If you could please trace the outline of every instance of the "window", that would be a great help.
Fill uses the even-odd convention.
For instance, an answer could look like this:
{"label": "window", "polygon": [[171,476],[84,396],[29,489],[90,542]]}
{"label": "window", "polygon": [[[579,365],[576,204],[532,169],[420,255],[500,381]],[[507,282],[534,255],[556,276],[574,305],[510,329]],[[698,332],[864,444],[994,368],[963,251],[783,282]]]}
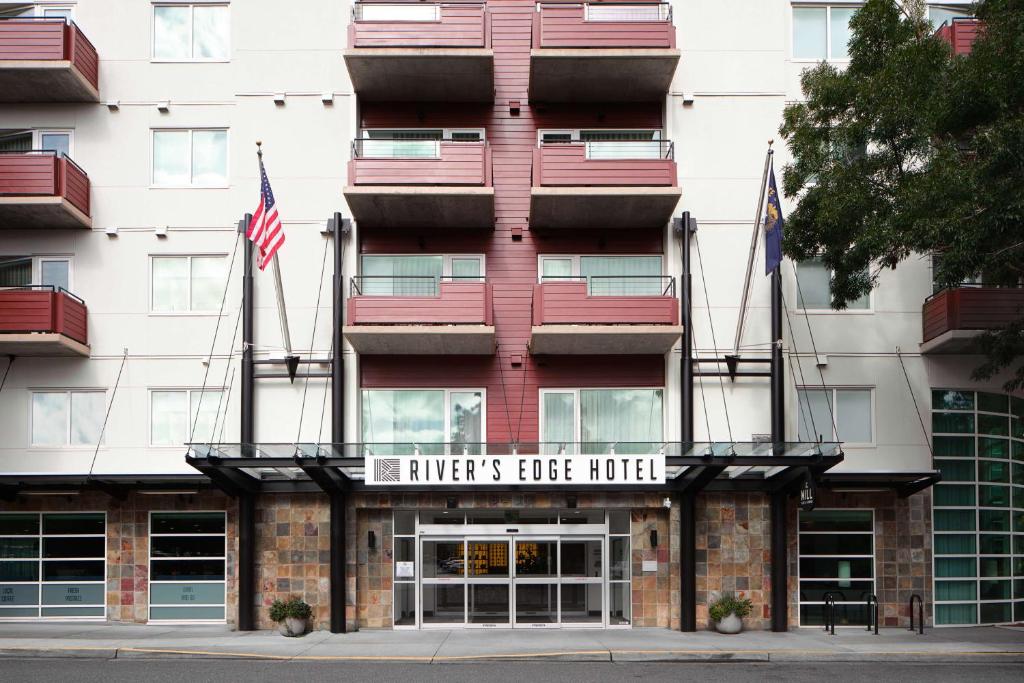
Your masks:
{"label": "window", "polygon": [[[418,451],[424,454],[442,454],[446,452],[481,454],[481,446],[486,440],[486,416],[484,391],[479,389],[404,389],[400,390],[364,389],[362,393],[362,437],[367,449],[375,454],[398,454]],[[447,450],[443,444],[451,444]]]}
{"label": "window", "polygon": [[662,447],[663,433],[663,389],[546,389],[541,391],[541,440],[549,453],[576,453],[578,443],[580,453],[643,453],[656,452]]}
{"label": "window", "polygon": [[850,38],[849,21],[860,6],[817,6],[813,7],[793,6],[793,58],[800,60],[843,60],[848,59],[847,45]]}
{"label": "window", "polygon": [[669,278],[662,276],[662,255],[613,256],[578,255],[541,255],[539,259],[539,282],[586,281],[589,296],[657,296],[667,293]]}
{"label": "window", "polygon": [[3,3],[10,8],[0,7],[0,18],[17,17],[41,17],[57,19],[62,18],[66,20],[71,19],[73,15],[73,7],[69,5],[65,6],[61,5],[39,4],[31,4],[19,3],[11,5],[11,3]]}
{"label": "window", "polygon": [[584,4],[586,13],[585,17],[586,21],[595,22],[649,22],[666,21],[670,16],[671,9],[669,4],[665,3],[654,4],[618,5],[600,6],[602,5]]}
{"label": "window", "polygon": [[48,391],[32,391],[31,428],[31,442],[33,446],[50,447],[80,447],[95,446],[100,438],[105,412],[105,391],[99,390]]}
{"label": "window", "polygon": [[155,186],[176,187],[223,187],[227,185],[228,164],[227,159],[227,131],[223,129],[153,130],[153,176],[152,181]]}
{"label": "window", "polygon": [[364,3],[360,2],[355,5],[356,21],[373,21],[392,22],[396,21],[409,22],[430,22],[441,21],[441,6],[437,4],[421,5]]}
{"label": "window", "polygon": [[937,29],[944,24],[951,24],[954,18],[968,17],[972,16],[970,4],[943,4],[938,5],[929,5],[928,10],[928,17],[933,29]]}
{"label": "window", "polygon": [[[832,272],[828,269],[820,258],[813,258],[797,263],[798,291],[798,306],[806,310],[833,311],[831,305],[832,299],[831,288]],[[871,306],[870,293],[850,302],[845,311],[870,310]]]}
{"label": "window", "polygon": [[540,130],[538,134],[541,145],[552,144],[580,143],[584,145],[585,159],[660,159],[669,157],[669,143],[662,141],[662,131],[653,129],[634,130],[595,129],[590,130],[574,129],[570,130]]}
{"label": "window", "polygon": [[[828,388],[822,389],[798,388],[799,419],[798,438],[804,442],[817,442],[821,436],[825,441],[837,440],[847,444],[870,444],[874,442],[873,431],[873,390],[864,388]],[[833,430],[833,417],[837,428]]]}
{"label": "window", "polygon": [[800,511],[798,540],[799,546],[799,605],[801,626],[824,625],[824,600],[830,593],[836,601],[836,625],[867,625],[868,616],[863,597],[875,593],[873,510],[844,509],[838,510],[817,509],[813,511]]}
{"label": "window", "polygon": [[34,618],[85,618],[102,619],[105,615],[106,589],[106,522],[104,512],[90,513],[0,513],[0,620]]}
{"label": "window", "polygon": [[379,296],[439,296],[439,281],[446,280],[469,282],[482,282],[484,267],[484,255],[361,255],[361,276],[355,279],[357,289],[353,294]]}
{"label": "window", "polygon": [[225,61],[230,58],[229,37],[229,9],[227,5],[200,4],[192,5],[154,5],[153,60],[180,61]]}
{"label": "window", "polygon": [[356,142],[357,157],[374,158],[440,158],[440,141],[478,143],[484,140],[484,129],[466,129],[446,128],[444,129],[368,129],[361,132],[361,139]]}
{"label": "window", "polygon": [[52,287],[59,292],[59,289],[70,290],[71,286],[71,262],[69,258],[65,257],[1,256],[0,261],[0,287],[24,287],[32,285],[40,285]]}
{"label": "window", "polygon": [[150,395],[151,435],[150,439],[153,446],[180,446],[189,441],[194,434],[196,440],[205,440],[216,441],[216,431],[218,413],[221,406],[221,391],[217,389],[177,389],[169,390],[151,390]]}
{"label": "window", "polygon": [[151,311],[158,313],[199,312],[218,312],[224,291],[224,256],[153,256],[152,263]]}
{"label": "window", "polygon": [[998,624],[1024,620],[1024,535],[1024,398],[1004,394],[946,389],[932,389],[932,435],[935,467],[942,473],[942,480],[933,488],[933,512],[935,599],[936,625]]}
{"label": "window", "polygon": [[9,152],[51,151],[62,157],[71,156],[73,131],[67,130],[8,130],[0,132],[0,151]]}
{"label": "window", "polygon": [[394,598],[394,624],[396,628],[407,626],[415,627],[416,623],[416,536],[417,512],[413,510],[394,510],[394,534],[393,538],[394,560],[393,564]]}
{"label": "window", "polygon": [[152,512],[150,518],[149,621],[223,621],[225,617],[226,535],[226,516],[224,512]]}

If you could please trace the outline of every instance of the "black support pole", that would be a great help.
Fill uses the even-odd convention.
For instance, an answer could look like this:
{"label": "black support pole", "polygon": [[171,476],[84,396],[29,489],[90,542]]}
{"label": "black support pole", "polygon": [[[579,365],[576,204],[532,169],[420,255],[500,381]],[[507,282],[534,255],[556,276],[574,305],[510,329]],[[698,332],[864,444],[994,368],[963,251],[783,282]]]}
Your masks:
{"label": "black support pole", "polygon": [[[341,213],[337,211],[334,215],[333,246],[334,273],[333,278],[333,322],[332,335],[333,357],[331,367],[332,416],[331,437],[333,443],[344,444],[344,375],[342,330],[344,324],[343,221]],[[345,511],[346,501],[344,492],[339,490],[330,494],[330,629],[332,633],[347,633],[346,606],[347,601]]]}
{"label": "black support pole", "polygon": [[[238,605],[237,628],[241,631],[255,631],[255,552],[256,536],[255,513],[255,494],[242,492],[238,498]],[[244,444],[251,444],[254,440],[254,360],[253,356],[254,320],[253,242],[245,238],[243,281],[243,339],[240,428],[240,441]],[[252,214],[246,214],[242,228],[246,231],[252,218]]]}
{"label": "black support pole", "polygon": [[[788,630],[788,563],[787,512],[788,490],[771,493],[770,517],[771,523],[771,609],[772,632],[784,632]],[[782,291],[780,267],[776,267],[771,274],[771,384],[771,435],[776,456],[784,453],[785,431],[784,388],[784,362],[782,352]]]}
{"label": "black support pole", "polygon": [[[681,371],[681,441],[685,443],[694,441],[693,383],[694,373],[691,322],[692,303],[691,244],[692,229],[690,211],[682,213],[681,228],[682,280],[680,284],[681,320],[683,324]],[[696,493],[684,492],[679,495],[680,535],[680,630],[684,632],[696,632]]]}

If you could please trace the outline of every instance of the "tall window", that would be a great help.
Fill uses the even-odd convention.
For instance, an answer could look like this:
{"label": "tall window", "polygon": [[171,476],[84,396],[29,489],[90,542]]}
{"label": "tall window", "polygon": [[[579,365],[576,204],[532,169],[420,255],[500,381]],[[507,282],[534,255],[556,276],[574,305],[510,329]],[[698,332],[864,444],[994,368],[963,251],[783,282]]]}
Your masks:
{"label": "tall window", "polygon": [[801,511],[799,521],[799,578],[800,624],[804,626],[824,624],[824,602],[829,593],[836,600],[836,625],[867,624],[867,618],[864,596],[875,594],[873,514],[872,510],[840,509],[833,510],[817,509],[813,511]]}
{"label": "tall window", "polygon": [[[820,436],[826,441],[837,440],[850,445],[873,443],[873,390],[868,388],[829,388],[821,389],[799,388],[797,394],[799,413],[799,440],[807,442],[817,442]],[[835,421],[835,430],[833,426],[833,417]]]}
{"label": "tall window", "polygon": [[227,184],[228,165],[227,158],[227,131],[223,129],[189,129],[185,130],[153,130],[153,158],[152,181],[154,186],[173,187],[221,187]]}
{"label": "tall window", "polygon": [[227,5],[200,4],[191,5],[169,4],[154,6],[153,55],[154,60],[181,61],[224,61],[230,58],[229,37],[229,9]]}
{"label": "tall window", "polygon": [[31,429],[31,442],[33,446],[50,447],[78,447],[95,446],[100,438],[105,411],[105,392],[101,390],[47,390],[32,392]]}
{"label": "tall window", "polygon": [[41,285],[59,289],[70,290],[70,259],[65,257],[0,256],[0,287],[23,287],[31,285]]}
{"label": "tall window", "polygon": [[539,259],[540,282],[586,281],[588,294],[595,296],[656,296],[666,293],[668,279],[662,276],[662,255],[610,256],[542,255]]}
{"label": "tall window", "polygon": [[150,394],[151,434],[151,446],[181,446],[194,436],[197,441],[217,440],[215,434],[216,420],[221,400],[221,390],[181,389],[172,390],[152,390]]}
{"label": "tall window", "polygon": [[1024,620],[1024,449],[1024,399],[995,393],[937,389],[932,391],[932,426],[935,466],[942,472],[942,481],[933,489],[936,625],[1003,623]]}
{"label": "tall window", "polygon": [[361,276],[356,278],[357,288],[355,294],[379,296],[437,296],[439,292],[439,282],[443,279],[466,282],[482,281],[484,262],[483,255],[460,255],[362,255],[361,260]]}
{"label": "tall window", "polygon": [[219,309],[224,290],[224,256],[154,256],[152,260],[151,310],[158,313],[181,312],[215,312]]}
{"label": "tall window", "polygon": [[150,520],[149,621],[221,621],[225,620],[226,536],[226,517],[224,512],[152,512]]}
{"label": "tall window", "polygon": [[841,60],[848,59],[848,43],[851,36],[849,26],[850,20],[859,7],[849,6],[794,6],[792,11],[793,27],[793,58],[803,60]]}
{"label": "tall window", "polygon": [[[797,264],[798,288],[798,306],[807,310],[834,310],[831,305],[832,297],[831,287],[832,273],[819,257],[802,261]],[[870,294],[861,297],[849,303],[846,310],[870,310],[871,306]]]}
{"label": "tall window", "polygon": [[541,391],[541,440],[550,452],[576,453],[577,449],[583,453],[642,453],[655,452],[660,449],[663,436],[663,389],[546,389]]}
{"label": "tall window", "polygon": [[424,454],[464,453],[479,454],[486,439],[485,421],[486,417],[484,391],[477,389],[363,389],[362,394],[362,437],[367,449],[376,454],[411,453],[417,450]]}

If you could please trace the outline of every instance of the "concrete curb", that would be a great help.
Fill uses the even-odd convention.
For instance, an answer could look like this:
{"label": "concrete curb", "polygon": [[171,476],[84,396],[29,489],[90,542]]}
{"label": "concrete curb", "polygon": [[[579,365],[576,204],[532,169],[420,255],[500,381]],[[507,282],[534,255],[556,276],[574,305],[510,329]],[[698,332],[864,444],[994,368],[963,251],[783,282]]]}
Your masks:
{"label": "concrete curb", "polygon": [[18,647],[0,647],[0,658],[77,658],[100,659],[115,659],[119,648],[111,647],[50,648]]}

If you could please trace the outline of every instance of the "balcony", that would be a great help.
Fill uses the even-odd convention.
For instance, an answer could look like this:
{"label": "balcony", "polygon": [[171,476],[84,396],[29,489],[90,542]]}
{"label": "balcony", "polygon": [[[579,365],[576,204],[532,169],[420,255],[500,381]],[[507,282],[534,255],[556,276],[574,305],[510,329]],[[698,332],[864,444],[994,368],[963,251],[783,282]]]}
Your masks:
{"label": "balcony", "polygon": [[620,102],[661,101],[668,91],[680,58],[680,51],[676,49],[671,7],[668,3],[573,3],[553,4],[543,3],[534,15],[529,88],[529,100],[540,102]]}
{"label": "balcony", "polygon": [[657,140],[638,141],[543,142],[534,151],[530,217],[530,227],[539,229],[598,228],[618,229],[663,227],[669,220],[681,195],[676,179],[677,175],[672,142]]}
{"label": "balcony", "polygon": [[1008,288],[977,286],[962,286],[939,291],[925,300],[922,314],[923,332],[920,350],[922,354],[956,354],[977,352],[976,339],[983,331],[999,327],[1024,316],[1024,288]]}
{"label": "balcony", "polygon": [[568,278],[552,279],[534,286],[533,311],[530,351],[534,354],[624,355],[631,354],[665,354],[679,340],[683,329],[679,323],[680,305],[675,295],[674,278],[657,276],[592,276],[584,278]]}
{"label": "balcony", "polygon": [[0,288],[0,355],[27,356],[77,356],[88,357],[90,353],[87,334],[87,309],[84,301],[63,289],[50,286],[27,286],[23,287]]}
{"label": "balcony", "polygon": [[364,101],[467,102],[494,102],[494,54],[490,47],[490,21],[484,4],[450,3],[383,3],[362,2],[354,4],[349,32],[349,48],[343,54],[355,93]]}
{"label": "balcony", "polygon": [[0,103],[52,102],[99,102],[98,79],[99,62],[97,51],[77,26],[63,19],[21,17],[0,20]]}
{"label": "balcony", "polygon": [[945,23],[940,26],[936,33],[939,38],[949,43],[952,47],[954,54],[961,55],[970,53],[981,29],[981,22],[975,18],[962,17],[952,19],[951,23]]}
{"label": "balcony", "polygon": [[90,214],[90,184],[87,174],[69,158],[50,151],[32,151],[28,152],[0,152],[0,227],[19,229],[88,228],[92,225]]}
{"label": "balcony", "polygon": [[470,281],[430,276],[365,276],[352,279],[344,336],[358,353],[382,355],[492,355],[495,350],[495,330],[493,322],[491,285],[479,280]]}
{"label": "balcony", "polygon": [[494,228],[494,191],[491,180],[491,151],[485,141],[359,139],[354,141],[348,170],[349,186],[344,187],[344,194],[352,214],[362,228]]}

